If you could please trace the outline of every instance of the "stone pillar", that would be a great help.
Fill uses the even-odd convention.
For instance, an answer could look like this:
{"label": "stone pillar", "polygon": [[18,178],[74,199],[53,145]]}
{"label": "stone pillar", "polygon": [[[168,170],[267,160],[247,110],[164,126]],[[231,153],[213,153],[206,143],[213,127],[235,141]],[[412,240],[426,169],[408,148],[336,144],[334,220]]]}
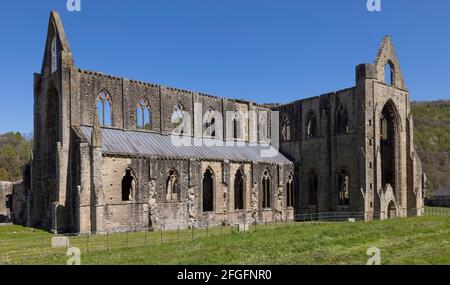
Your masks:
{"label": "stone pillar", "polygon": [[103,217],[105,209],[105,199],[103,190],[102,175],[102,134],[101,129],[99,125],[98,114],[98,110],[96,107],[95,111],[94,124],[91,136],[91,200],[92,214],[92,231],[96,233],[100,233],[104,231],[104,224]]}

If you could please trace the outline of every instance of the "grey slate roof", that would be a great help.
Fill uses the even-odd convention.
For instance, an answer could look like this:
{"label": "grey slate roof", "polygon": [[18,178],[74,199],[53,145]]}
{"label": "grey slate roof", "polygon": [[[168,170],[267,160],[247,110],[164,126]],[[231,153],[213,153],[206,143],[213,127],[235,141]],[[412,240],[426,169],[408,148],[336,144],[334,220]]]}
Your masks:
{"label": "grey slate roof", "polygon": [[[244,146],[227,146],[224,141],[224,146],[208,146],[203,143],[218,142],[211,139],[195,139],[202,144],[199,146],[177,146],[172,143],[171,136],[148,132],[143,132],[106,128],[102,128],[102,150],[104,154],[133,155],[178,158],[199,158],[215,160],[248,161],[275,163],[290,163],[292,162],[280,153],[273,157],[261,157],[261,150],[268,150],[270,147],[266,145],[246,143]],[[92,127],[82,126],[78,130],[79,135],[90,144],[91,138]]]}
{"label": "grey slate roof", "polygon": [[440,187],[439,189],[433,192],[433,197],[450,197],[450,187]]}

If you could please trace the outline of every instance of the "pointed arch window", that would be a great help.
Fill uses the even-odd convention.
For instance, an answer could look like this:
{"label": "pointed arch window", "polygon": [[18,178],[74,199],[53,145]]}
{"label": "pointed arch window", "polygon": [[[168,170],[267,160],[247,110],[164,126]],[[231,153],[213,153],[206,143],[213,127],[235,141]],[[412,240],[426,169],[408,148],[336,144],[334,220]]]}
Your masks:
{"label": "pointed arch window", "polygon": [[287,142],[291,141],[291,126],[289,118],[287,116],[283,119],[282,126],[281,137],[283,142]]}
{"label": "pointed arch window", "polygon": [[211,107],[205,115],[204,121],[205,121],[204,127],[205,129],[205,135],[206,137],[215,138],[216,136],[216,125],[215,110],[213,109]]}
{"label": "pointed arch window", "polygon": [[391,85],[394,86],[395,84],[395,67],[392,61],[389,60],[386,64],[385,67],[385,78],[384,80],[385,84]]}
{"label": "pointed arch window", "polygon": [[338,199],[338,206],[348,206],[349,204],[349,186],[350,178],[346,170],[342,169],[337,173]]}
{"label": "pointed arch window", "polygon": [[101,91],[98,97],[97,103],[97,107],[99,111],[99,117],[101,125],[102,126],[111,126],[112,118],[112,113],[111,111],[112,107],[112,103],[110,95],[107,91],[103,90],[104,91]]}
{"label": "pointed arch window", "polygon": [[126,169],[125,174],[122,180],[122,201],[132,201],[134,196],[135,196],[136,185],[136,181],[130,168]]}
{"label": "pointed arch window", "polygon": [[234,186],[234,192],[235,210],[243,210],[245,205],[244,200],[245,182],[244,175],[242,169],[238,169],[235,175]]}
{"label": "pointed arch window", "polygon": [[207,169],[204,174],[203,177],[203,212],[212,212],[214,209],[214,179],[213,172],[209,169]]}
{"label": "pointed arch window", "polygon": [[388,183],[395,191],[396,171],[396,126],[397,122],[396,117],[396,110],[391,100],[384,107],[380,116],[380,123],[381,127],[380,142],[381,162],[382,173],[382,187],[384,188]]}
{"label": "pointed arch window", "polygon": [[260,111],[259,114],[258,126],[258,130],[259,142],[261,142],[263,143],[268,141],[268,131],[267,116],[267,112],[265,111]]}
{"label": "pointed arch window", "polygon": [[317,174],[313,171],[311,171],[309,177],[308,185],[309,187],[309,205],[312,206],[317,206],[318,204],[318,179]]}
{"label": "pointed arch window", "polygon": [[138,129],[151,130],[152,128],[152,114],[150,106],[148,101],[146,98],[142,97],[139,101],[137,106],[136,113],[136,125]]}
{"label": "pointed arch window", "polygon": [[294,207],[293,192],[293,176],[291,175],[289,175],[288,180],[286,186],[286,201],[287,207]]}
{"label": "pointed arch window", "polygon": [[180,104],[176,104],[173,109],[173,112],[171,118],[171,122],[173,126],[174,129],[182,125],[183,121],[183,113],[184,109],[182,105]]}
{"label": "pointed arch window", "polygon": [[270,208],[271,206],[271,181],[269,172],[266,170],[264,173],[262,181],[263,195],[263,208]]}
{"label": "pointed arch window", "polygon": [[233,117],[232,124],[232,129],[233,139],[238,140],[236,139],[240,139],[241,134],[240,133],[240,126],[241,122],[240,120],[240,116],[238,112],[235,112]]}
{"label": "pointed arch window", "polygon": [[349,133],[348,116],[347,110],[345,106],[342,104],[340,104],[336,110],[336,134],[345,134]]}
{"label": "pointed arch window", "polygon": [[169,172],[168,177],[166,184],[166,201],[170,202],[171,201],[177,201],[179,198],[180,192],[179,185],[178,174],[176,170],[172,168]]}
{"label": "pointed arch window", "polygon": [[306,138],[309,139],[316,138],[317,136],[317,121],[315,116],[313,112],[310,112],[307,118],[306,127]]}

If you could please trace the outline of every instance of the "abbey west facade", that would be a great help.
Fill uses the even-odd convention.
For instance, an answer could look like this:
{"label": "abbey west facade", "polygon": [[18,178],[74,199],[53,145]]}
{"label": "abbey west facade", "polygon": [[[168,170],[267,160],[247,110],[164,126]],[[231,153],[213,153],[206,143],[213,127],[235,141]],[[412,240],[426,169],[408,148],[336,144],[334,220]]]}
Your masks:
{"label": "abbey west facade", "polygon": [[[282,105],[262,105],[247,101],[228,99],[82,70],[75,65],[59,15],[52,11],[50,18],[42,71],[34,76],[35,148],[26,185],[30,188],[29,224],[61,232],[89,232],[124,231],[161,228],[170,229],[223,224],[246,224],[295,219],[298,214],[326,212],[361,212],[366,220],[422,214],[422,169],[413,144],[413,127],[408,94],[390,39],[384,39],[375,63],[356,66],[356,87]],[[187,138],[191,145],[175,145],[171,135],[175,132]],[[275,147],[279,138],[279,154],[263,155],[270,147],[270,142]],[[227,142],[221,145],[214,142]]]}

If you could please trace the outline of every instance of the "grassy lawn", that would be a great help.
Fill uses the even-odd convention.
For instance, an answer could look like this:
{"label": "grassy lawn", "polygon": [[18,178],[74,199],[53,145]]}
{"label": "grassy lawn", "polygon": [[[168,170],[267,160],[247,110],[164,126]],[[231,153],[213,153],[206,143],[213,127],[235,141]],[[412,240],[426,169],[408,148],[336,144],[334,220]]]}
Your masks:
{"label": "grassy lawn", "polygon": [[[366,264],[368,257],[366,253],[369,247],[378,247],[381,251],[381,264],[450,264],[450,217],[424,217],[419,218],[398,219],[380,222],[360,223],[291,224],[265,227],[261,225],[245,233],[240,233],[229,228],[220,230],[216,228],[207,232],[198,230],[193,233],[196,240],[192,240],[192,231],[172,232],[164,232],[161,246],[161,233],[146,233],[120,234],[105,236],[71,237],[71,246],[77,246],[82,250],[81,264],[172,264],[176,265],[227,264],[262,264]],[[50,235],[39,231],[31,232],[27,229],[13,226],[0,228],[0,263],[5,263],[4,253],[12,248],[12,244],[5,243],[5,238],[11,238],[10,229],[18,235],[28,237],[34,235],[40,235],[38,239],[23,239],[20,246],[35,253],[35,258],[21,257],[10,260],[9,263],[46,264],[66,264],[65,250],[53,250],[43,249],[50,240]]]}

